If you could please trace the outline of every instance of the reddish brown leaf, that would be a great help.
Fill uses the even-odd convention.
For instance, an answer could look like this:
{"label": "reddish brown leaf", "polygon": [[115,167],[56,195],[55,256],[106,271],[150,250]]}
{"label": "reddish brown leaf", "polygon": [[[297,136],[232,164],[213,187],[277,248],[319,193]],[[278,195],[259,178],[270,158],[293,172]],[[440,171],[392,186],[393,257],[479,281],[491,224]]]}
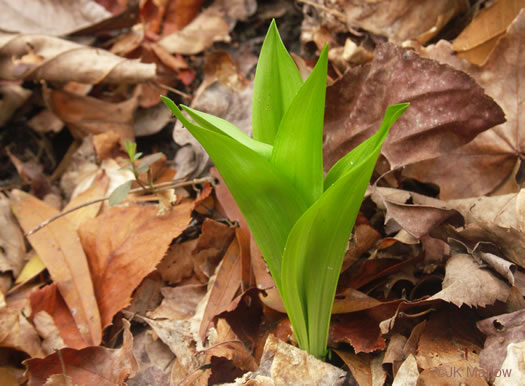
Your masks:
{"label": "reddish brown leaf", "polygon": [[89,346],[82,337],[76,325],[71,313],[57,289],[56,284],[52,284],[31,292],[30,297],[32,316],[33,318],[39,311],[44,311],[53,317],[55,324],[59,330],[61,338],[68,347],[76,349],[81,349]]}
{"label": "reddish brown leaf", "polygon": [[335,342],[344,342],[350,344],[354,349],[357,354],[363,352],[368,353],[378,350],[385,350],[386,344],[379,327],[379,323],[364,312],[337,316],[339,317],[332,323],[330,331],[330,338]]}
{"label": "reddish brown leaf", "polygon": [[[74,226],[65,218],[61,217],[34,234],[28,237],[31,244],[41,258],[71,311],[81,335],[88,345],[98,345],[102,338],[102,327],[93,284],[87,259]],[[30,231],[44,221],[58,214],[58,211],[39,200],[21,191],[15,190],[12,194],[12,208],[14,213],[25,232]]]}
{"label": "reddish brown leaf", "polygon": [[125,207],[111,208],[98,217],[83,224],[78,231],[88,258],[90,268],[93,276],[96,298],[100,306],[102,324],[105,328],[110,324],[114,315],[129,304],[132,292],[148,274],[152,271],[162,258],[172,240],[183,232],[189,223],[194,203],[188,202],[176,206],[164,216],[157,216],[157,207],[132,205]]}
{"label": "reddish brown leaf", "polygon": [[[65,373],[72,378],[73,384],[84,385],[108,385],[122,384],[128,377],[132,377],[138,369],[137,361],[133,355],[133,338],[129,328],[129,322],[124,319],[124,341],[122,347],[118,349],[110,349],[103,347],[90,347],[79,350],[68,348],[60,350],[60,354],[55,353],[42,359],[31,359],[26,361],[27,371],[29,378],[29,385],[43,385],[49,377],[55,374],[61,374]],[[61,368],[63,363],[65,369]]]}
{"label": "reddish brown leaf", "polygon": [[204,340],[208,329],[213,319],[229,305],[234,298],[236,293],[240,286],[239,247],[235,239],[231,243],[229,248],[224,256],[212,287],[206,307],[203,316],[199,332],[202,340]]}
{"label": "reddish brown leaf", "polygon": [[325,168],[329,167],[364,140],[372,135],[379,127],[386,107],[390,104],[405,102],[410,102],[411,106],[392,128],[383,148],[383,153],[393,168],[436,157],[468,142],[481,132],[505,120],[503,112],[495,102],[467,75],[450,67],[419,56],[414,51],[406,51],[391,44],[382,44],[377,48],[372,62],[348,72],[332,86],[327,88],[327,94],[325,118]]}
{"label": "reddish brown leaf", "polygon": [[[483,67],[478,67],[456,57],[450,43],[442,41],[426,50],[426,55],[443,63],[447,63],[470,74],[485,90],[488,95],[495,99],[505,112],[506,122],[480,135],[468,144],[442,157],[422,162],[409,167],[404,173],[408,176],[424,182],[432,182],[439,185],[441,199],[461,198],[484,195],[493,191],[509,178],[514,179],[512,174],[517,162],[521,165],[521,155],[525,150],[523,130],[525,126],[525,115],[522,111],[525,95],[523,91],[525,52],[523,48],[525,32],[525,9],[521,12],[510,26],[505,36],[501,38]],[[518,183],[522,182],[523,176],[517,176]],[[514,181],[514,191],[518,187]]]}

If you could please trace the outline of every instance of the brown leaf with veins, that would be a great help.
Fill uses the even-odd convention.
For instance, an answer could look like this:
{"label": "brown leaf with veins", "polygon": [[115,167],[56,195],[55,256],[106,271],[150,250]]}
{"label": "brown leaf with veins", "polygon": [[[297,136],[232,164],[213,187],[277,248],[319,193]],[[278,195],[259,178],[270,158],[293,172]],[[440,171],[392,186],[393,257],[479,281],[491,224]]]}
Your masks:
{"label": "brown leaf with veins", "polygon": [[11,271],[14,277],[18,277],[25,263],[26,257],[26,250],[24,238],[16,221],[11,212],[9,200],[0,195],[0,271],[3,272]]}
{"label": "brown leaf with veins", "polygon": [[[525,9],[522,9],[492,52],[483,67],[478,67],[456,57],[450,44],[444,40],[424,50],[424,54],[443,63],[448,64],[471,75],[503,109],[507,121],[481,134],[468,144],[446,155],[410,166],[403,171],[405,175],[423,182],[431,182],[439,185],[441,190],[440,195],[442,199],[473,197],[491,193],[511,177],[517,163],[522,170],[521,160],[525,151],[525,136],[523,132],[525,125],[525,115],[522,110],[525,97],[525,88],[521,86],[525,81]],[[518,184],[524,181],[521,170],[517,175]],[[514,192],[518,188],[514,182]]]}
{"label": "brown leaf with veins", "polygon": [[[55,353],[42,359],[30,359],[24,362],[27,367],[27,373],[30,386],[44,384],[49,377],[55,374],[61,374],[65,373],[72,378],[73,384],[82,385],[108,385],[122,384],[128,377],[132,377],[138,371],[138,365],[133,353],[133,337],[129,329],[130,325],[127,320],[123,320],[124,326],[124,339],[122,347],[117,349],[111,349],[104,347],[88,347],[81,350],[66,348],[60,350],[60,354]],[[62,364],[66,367],[63,370]]]}
{"label": "brown leaf with veins", "polygon": [[388,105],[404,102],[411,102],[410,106],[400,119],[393,126],[381,152],[394,168],[439,156],[470,141],[481,132],[505,120],[503,112],[491,98],[485,95],[482,88],[468,75],[449,66],[418,56],[415,52],[406,50],[387,43],[378,46],[373,61],[349,71],[338,81],[327,89],[325,120],[325,138],[324,143],[325,169],[332,166],[335,162],[377,131],[382,121],[384,113]]}
{"label": "brown leaf with veins", "polygon": [[155,267],[162,258],[172,240],[183,232],[190,222],[193,203],[188,202],[176,206],[164,216],[157,216],[157,206],[148,206],[130,205],[126,207],[117,207],[111,208],[96,218],[83,223],[79,230],[79,235],[87,255],[95,289],[96,298],[99,305],[102,323],[104,327],[110,325],[114,315],[129,304],[132,292]]}
{"label": "brown leaf with veins", "polygon": [[502,302],[506,301],[509,295],[510,287],[492,273],[486,270],[481,268],[479,264],[474,261],[473,257],[467,254],[458,254],[453,256],[447,261],[445,275],[442,286],[442,290],[431,297],[430,300],[435,299],[441,299],[460,307],[465,304],[471,307],[483,307],[493,304],[498,300]]}
{"label": "brown leaf with veins", "polygon": [[[99,308],[96,301],[94,288],[86,255],[74,226],[66,218],[61,217],[27,238],[42,260],[72,313],[81,335],[87,345],[98,345],[102,338],[102,329]],[[45,203],[22,191],[16,190],[12,192],[12,209],[22,228],[27,232],[39,225],[44,221],[60,213]]]}

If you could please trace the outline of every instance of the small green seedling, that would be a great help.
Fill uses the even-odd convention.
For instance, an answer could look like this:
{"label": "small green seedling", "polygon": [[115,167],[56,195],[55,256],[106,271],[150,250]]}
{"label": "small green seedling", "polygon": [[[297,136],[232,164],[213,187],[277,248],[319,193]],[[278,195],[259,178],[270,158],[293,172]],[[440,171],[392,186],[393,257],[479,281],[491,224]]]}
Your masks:
{"label": "small green seedling", "polygon": [[[122,168],[127,169],[131,171],[137,184],[146,192],[155,192],[150,166],[155,162],[162,157],[162,153],[155,153],[143,159],[138,167],[136,163],[141,158],[143,154],[142,152],[136,153],[137,144],[126,139],[124,145],[129,158],[129,163]],[[110,206],[117,205],[125,199],[131,188],[133,180],[129,180],[118,186],[110,195],[108,202]],[[148,181],[146,182],[142,181],[139,176],[144,172],[147,172]]]}
{"label": "small green seedling", "polygon": [[217,167],[243,214],[264,257],[281,296],[300,347],[318,358],[326,357],[331,312],[344,255],[361,203],[389,129],[408,107],[408,103],[389,106],[378,132],[340,159],[324,177],[322,148],[324,110],[327,75],[327,46],[322,51],[319,59],[309,78],[304,83],[296,66],[284,46],[273,20],[263,44],[255,76],[253,106],[253,139],[230,123],[214,116],[200,112],[186,106],[181,106],[190,118],[189,120],[169,98],[163,98],[164,102],[206,150]]}

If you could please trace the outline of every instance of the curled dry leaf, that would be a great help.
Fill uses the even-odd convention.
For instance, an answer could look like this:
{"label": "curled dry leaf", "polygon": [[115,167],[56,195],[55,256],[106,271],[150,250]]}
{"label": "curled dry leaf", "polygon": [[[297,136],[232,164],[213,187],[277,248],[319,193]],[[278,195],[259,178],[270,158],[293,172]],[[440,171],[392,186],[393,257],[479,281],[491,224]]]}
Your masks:
{"label": "curled dry leaf", "polygon": [[410,0],[400,0],[396,1],[382,0],[377,1],[345,0],[343,6],[346,17],[346,21],[350,31],[357,28],[361,28],[378,35],[384,35],[391,41],[398,44],[410,39],[414,39],[424,43],[434,36],[455,16],[466,10],[466,2],[451,0],[425,0],[415,3]]}
{"label": "curled dry leaf", "polygon": [[43,80],[62,83],[73,81],[81,83],[94,84],[102,82],[111,83],[137,83],[152,80],[156,74],[156,66],[120,57],[102,49],[97,49],[61,39],[44,35],[32,35],[0,33],[0,78],[11,80]]}
{"label": "curled dry leaf", "polygon": [[[102,338],[102,329],[100,316],[87,259],[74,226],[66,219],[61,217],[27,238],[46,266],[53,280],[57,285],[74,318],[81,335],[86,343],[90,345],[98,345]],[[14,190],[12,194],[11,206],[14,213],[24,231],[28,232],[46,220],[57,215],[58,211],[39,200],[19,190]]]}
{"label": "curled dry leaf", "polygon": [[122,384],[128,377],[132,377],[138,371],[138,365],[133,353],[133,337],[129,329],[130,325],[127,320],[123,320],[124,328],[124,335],[122,347],[117,349],[111,349],[104,347],[89,347],[79,350],[65,348],[42,359],[30,359],[25,362],[27,369],[26,373],[29,377],[29,386],[43,385],[49,377],[55,374],[67,374],[72,380],[73,384],[82,385],[109,385]]}
{"label": "curled dry leaf", "polygon": [[192,202],[176,206],[164,216],[157,216],[157,207],[133,205],[125,207],[112,207],[101,215],[84,223],[79,229],[80,238],[87,255],[95,289],[96,298],[99,304],[102,324],[105,327],[111,324],[114,315],[130,303],[133,291],[149,273],[153,271],[166,252],[171,241],[185,230],[191,220]]}
{"label": "curled dry leaf", "polygon": [[75,31],[89,26],[110,17],[112,15],[96,2],[89,0],[80,0],[75,2],[71,2],[56,0],[47,1],[43,2],[38,0],[27,0],[23,2],[15,2],[4,0],[0,2],[1,12],[0,19],[0,24],[3,30],[13,32],[32,34],[43,34],[57,36],[62,35],[66,35]]}
{"label": "curled dry leaf", "polygon": [[[475,66],[455,56],[451,45],[446,40],[425,49],[424,54],[443,63],[447,63],[471,75],[502,108],[507,121],[481,134],[468,144],[444,156],[409,166],[403,174],[423,182],[431,182],[439,185],[441,199],[449,199],[471,197],[485,195],[493,191],[505,181],[511,178],[517,163],[521,165],[521,153],[525,151],[523,129],[525,125],[525,114],[521,111],[525,98],[525,92],[522,86],[525,78],[525,52],[523,45],[525,34],[525,9],[522,9],[492,52],[483,67]],[[523,177],[518,177],[518,184],[522,182]]]}
{"label": "curled dry leaf", "polygon": [[372,135],[380,126],[384,111],[388,105],[403,102],[411,102],[410,108],[393,126],[381,152],[393,168],[436,157],[468,142],[481,132],[505,120],[503,112],[491,98],[485,95],[482,88],[469,76],[453,68],[419,56],[414,51],[406,51],[391,44],[381,44],[376,50],[373,61],[348,72],[338,81],[327,89],[327,96],[325,118],[325,140],[324,144],[325,168],[329,167],[364,140]]}

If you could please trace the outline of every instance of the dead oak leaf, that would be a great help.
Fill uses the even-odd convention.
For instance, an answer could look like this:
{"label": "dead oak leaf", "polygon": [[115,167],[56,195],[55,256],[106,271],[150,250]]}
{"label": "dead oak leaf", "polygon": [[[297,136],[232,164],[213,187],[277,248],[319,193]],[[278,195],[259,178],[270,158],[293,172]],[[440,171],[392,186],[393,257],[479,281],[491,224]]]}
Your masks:
{"label": "dead oak leaf", "polygon": [[406,51],[391,44],[381,44],[377,48],[372,62],[348,71],[341,79],[327,89],[325,120],[325,130],[324,153],[327,168],[370,136],[379,128],[385,111],[388,105],[404,102],[411,102],[410,107],[394,125],[383,147],[382,153],[393,168],[436,157],[462,145],[470,141],[481,132],[505,120],[501,109],[468,75],[449,66],[421,57],[412,51]]}
{"label": "dead oak leaf", "polygon": [[164,216],[157,216],[157,207],[133,205],[122,207],[111,208],[96,218],[85,222],[79,229],[79,235],[87,255],[95,289],[95,293],[101,313],[102,324],[105,328],[110,324],[114,315],[130,303],[131,295],[134,290],[149,273],[153,271],[166,252],[172,240],[183,232],[190,222],[193,203],[188,202],[176,206]]}
{"label": "dead oak leaf", "polygon": [[445,273],[441,291],[432,296],[429,300],[440,299],[460,307],[465,304],[471,307],[484,307],[492,304],[497,300],[505,302],[510,294],[510,287],[501,280],[488,271],[481,268],[473,259],[469,254],[458,254],[451,257],[446,264]]}
{"label": "dead oak leaf", "polygon": [[[448,199],[470,197],[485,195],[493,191],[511,176],[517,164],[523,169],[521,160],[525,151],[525,114],[521,111],[525,98],[525,88],[521,86],[525,81],[525,10],[521,10],[488,58],[484,66],[478,67],[456,57],[451,45],[446,40],[425,49],[425,54],[429,57],[448,64],[469,74],[484,88],[486,93],[497,101],[505,113],[507,121],[481,134],[468,144],[446,155],[410,166],[403,171],[405,175],[422,181],[439,184],[441,198]],[[522,171],[518,176],[518,184],[523,181]]]}

